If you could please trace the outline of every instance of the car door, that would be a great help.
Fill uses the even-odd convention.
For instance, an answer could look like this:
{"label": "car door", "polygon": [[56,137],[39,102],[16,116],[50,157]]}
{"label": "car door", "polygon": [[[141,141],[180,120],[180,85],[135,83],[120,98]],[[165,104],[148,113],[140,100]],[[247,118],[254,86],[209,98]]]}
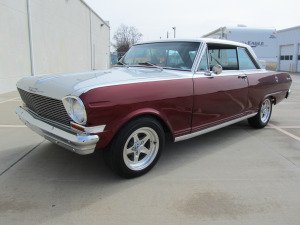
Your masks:
{"label": "car door", "polygon": [[[279,82],[285,80],[277,74],[273,72],[264,70],[265,69],[260,69],[259,65],[248,50],[248,49],[243,47],[239,47],[238,49],[239,67],[247,76],[249,87],[248,86],[249,104],[250,108],[248,109],[253,111],[257,111],[260,106],[261,102],[267,95],[272,93],[271,88],[275,84]],[[281,90],[285,89],[281,86],[278,90],[274,90],[275,93]]]}
{"label": "car door", "polygon": [[[232,119],[242,116],[248,108],[248,84],[247,77],[243,72],[239,70],[237,52],[237,48],[234,46],[228,45],[207,45],[205,48],[196,73],[193,78],[194,86],[194,103],[192,121],[192,132],[213,126]],[[223,67],[223,71],[218,75],[213,73],[212,70],[213,66],[219,64]]]}

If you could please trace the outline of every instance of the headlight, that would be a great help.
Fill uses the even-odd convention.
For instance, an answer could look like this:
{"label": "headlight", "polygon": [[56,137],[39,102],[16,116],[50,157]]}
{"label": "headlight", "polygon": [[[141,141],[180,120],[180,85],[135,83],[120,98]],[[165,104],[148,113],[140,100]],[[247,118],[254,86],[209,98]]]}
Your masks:
{"label": "headlight", "polygon": [[83,124],[82,125],[86,124],[87,120],[87,117],[84,104],[83,103],[80,98],[72,96],[68,96],[62,99],[65,108],[68,114],[73,121],[79,124]]}

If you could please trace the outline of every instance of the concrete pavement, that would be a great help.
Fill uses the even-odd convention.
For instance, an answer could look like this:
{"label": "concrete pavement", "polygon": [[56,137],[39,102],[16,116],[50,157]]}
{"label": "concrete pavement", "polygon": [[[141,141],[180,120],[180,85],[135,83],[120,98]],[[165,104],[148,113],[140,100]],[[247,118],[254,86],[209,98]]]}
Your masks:
{"label": "concrete pavement", "polygon": [[82,156],[74,154],[46,141],[22,125],[14,114],[14,108],[21,103],[16,92],[0,96],[0,224],[150,224],[257,224],[286,224],[293,225],[300,224],[300,141],[296,138],[300,138],[300,75],[294,75],[293,82],[291,97],[273,108],[273,114],[269,126],[264,129],[256,130],[249,127],[246,121],[187,141],[168,144],[156,167],[143,177],[130,180],[124,180],[116,176],[105,167],[101,154]]}

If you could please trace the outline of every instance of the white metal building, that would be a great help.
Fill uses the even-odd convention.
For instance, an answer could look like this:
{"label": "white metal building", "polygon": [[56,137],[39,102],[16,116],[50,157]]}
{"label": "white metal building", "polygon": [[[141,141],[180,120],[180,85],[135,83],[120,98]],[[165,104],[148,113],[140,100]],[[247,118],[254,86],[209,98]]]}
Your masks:
{"label": "white metal building", "polygon": [[281,30],[277,31],[278,35],[278,56],[279,54],[278,61],[278,70],[282,71],[295,72],[300,72],[300,26],[296,26],[298,27],[294,27]]}
{"label": "white metal building", "polygon": [[23,76],[53,73],[60,73],[86,71],[96,69],[104,69],[110,67],[110,31],[109,24],[98,15],[82,0],[53,0],[49,1],[33,0],[0,0],[0,74],[0,93],[15,90],[15,84],[18,79]]}

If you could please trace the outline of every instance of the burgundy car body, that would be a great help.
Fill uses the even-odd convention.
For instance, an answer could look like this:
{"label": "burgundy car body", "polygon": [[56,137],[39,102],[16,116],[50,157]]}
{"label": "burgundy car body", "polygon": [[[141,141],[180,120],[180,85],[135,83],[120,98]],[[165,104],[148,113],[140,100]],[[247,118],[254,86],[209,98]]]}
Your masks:
{"label": "burgundy car body", "polygon": [[[231,120],[257,112],[261,102],[265,97],[270,96],[278,103],[284,99],[288,92],[290,85],[289,75],[285,73],[267,72],[261,73],[248,73],[248,78],[238,78],[239,75],[233,76],[198,77],[183,79],[129,84],[105,87],[94,89],[83,94],[80,97],[85,104],[89,120],[88,125],[93,126],[101,124],[107,124],[106,129],[101,135],[101,140],[96,147],[103,148],[107,146],[122,126],[133,119],[143,115],[151,115],[162,121],[171,133],[174,140],[178,137],[207,128],[211,126],[215,126]],[[275,76],[281,81],[279,85],[275,85]]]}
{"label": "burgundy car body", "polygon": [[[87,116],[87,120],[86,127],[92,127],[101,125],[105,125],[103,132],[97,133],[100,139],[97,143],[96,148],[102,149],[109,145],[109,144],[123,126],[130,121],[138,117],[147,115],[157,118],[165,128],[165,130],[170,132],[174,141],[183,140],[201,133],[201,131],[209,131],[231,121],[237,122],[240,119],[244,119],[257,114],[261,103],[267,97],[271,97],[275,105],[288,96],[291,83],[291,78],[288,73],[267,71],[258,67],[259,68],[252,70],[224,71],[218,75],[211,73],[208,76],[205,71],[180,71],[164,69],[164,71],[152,67],[130,68],[125,67],[119,68],[114,68],[110,71],[112,77],[115,71],[126,74],[133,74],[137,76],[141,73],[156,74],[160,75],[162,79],[147,79],[136,82],[123,82],[110,85],[101,85],[83,90],[79,97],[84,104]],[[204,44],[215,43],[220,44],[224,43],[226,44],[247,47],[253,58],[258,65],[255,55],[249,46],[233,42],[203,39],[198,42],[202,43],[193,67],[195,69],[199,63],[204,50]],[[166,73],[170,75],[163,79]]]}

